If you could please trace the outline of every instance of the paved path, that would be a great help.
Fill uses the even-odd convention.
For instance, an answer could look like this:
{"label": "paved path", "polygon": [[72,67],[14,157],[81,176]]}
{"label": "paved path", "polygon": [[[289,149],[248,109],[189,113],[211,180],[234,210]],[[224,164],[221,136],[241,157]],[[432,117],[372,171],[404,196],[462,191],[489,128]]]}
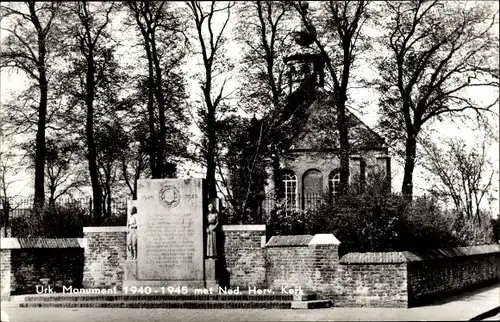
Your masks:
{"label": "paved path", "polygon": [[500,305],[500,286],[496,285],[442,300],[426,306],[405,309],[369,308],[337,308],[306,310],[287,310],[271,309],[267,310],[245,309],[225,309],[204,310],[182,309],[108,309],[82,308],[78,309],[56,308],[25,308],[3,307],[2,322],[26,322],[33,321],[40,322],[44,321],[57,322],[78,321],[85,322],[146,321],[150,322],[161,321],[229,321],[233,322],[246,321],[331,321],[398,320],[402,321],[409,320],[417,321],[456,320],[467,321]]}
{"label": "paved path", "polygon": [[483,319],[486,321],[500,321],[500,313],[498,314],[497,314],[494,316],[487,318]]}

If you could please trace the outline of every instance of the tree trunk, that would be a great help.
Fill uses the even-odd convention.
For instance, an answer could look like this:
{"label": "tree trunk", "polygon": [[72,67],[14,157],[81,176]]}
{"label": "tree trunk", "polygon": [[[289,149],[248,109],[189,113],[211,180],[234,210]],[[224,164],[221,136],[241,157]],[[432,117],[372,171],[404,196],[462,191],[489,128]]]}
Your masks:
{"label": "tree trunk", "polygon": [[165,162],[164,158],[165,152],[166,131],[165,116],[165,106],[166,104],[162,84],[162,72],[157,52],[156,43],[155,38],[153,33],[151,36],[151,42],[152,56],[155,69],[156,83],[155,89],[156,99],[158,107],[159,126],[159,130],[157,152],[157,161],[156,165],[158,173],[157,172],[158,178],[165,178],[166,176]]}
{"label": "tree trunk", "polygon": [[94,113],[93,105],[95,85],[95,81],[94,76],[95,70],[93,56],[93,51],[89,50],[88,60],[87,79],[86,88],[87,86],[86,101],[87,110],[86,129],[86,137],[88,152],[87,156],[89,165],[89,172],[91,180],[93,199],[93,216],[96,224],[98,225],[101,223],[102,205],[102,189],[100,185],[98,176],[97,155],[94,139],[93,117]]}
{"label": "tree trunk", "polygon": [[45,69],[43,66],[39,68],[40,78],[39,84],[40,88],[40,94],[39,114],[37,127],[36,144],[35,169],[34,196],[35,209],[38,208],[43,207],[45,195],[45,190],[44,192],[45,160],[46,151],[45,138],[46,118],[47,112],[48,90],[48,82],[46,76]]}
{"label": "tree trunk", "polygon": [[138,178],[134,178],[133,188],[132,199],[133,200],[137,200],[137,184]]}
{"label": "tree trunk", "polygon": [[50,191],[49,202],[49,208],[52,208],[52,210],[55,206],[55,195],[56,189],[55,185],[51,185],[51,187],[49,187]]}
{"label": "tree trunk", "polygon": [[44,203],[45,195],[44,187],[46,150],[45,135],[47,111],[48,91],[48,82],[46,74],[46,67],[45,63],[46,53],[46,38],[48,30],[44,30],[41,25],[36,10],[34,1],[27,2],[29,9],[32,23],[33,23],[37,31],[38,59],[38,64],[37,68],[39,75],[40,100],[39,109],[39,115],[38,119],[36,141],[35,164],[34,200],[35,209],[43,207]]}
{"label": "tree trunk", "polygon": [[404,175],[402,187],[402,194],[409,200],[411,200],[413,195],[413,173],[415,165],[416,149],[416,134],[410,134],[407,139],[406,142],[405,160]]}
{"label": "tree trunk", "polygon": [[146,36],[144,36],[145,41],[145,45],[148,62],[148,102],[147,106],[148,112],[148,123],[150,136],[149,158],[151,173],[153,179],[160,178],[158,174],[157,165],[157,136],[155,126],[154,103],[154,75],[152,57],[150,48],[148,40]]}
{"label": "tree trunk", "polygon": [[217,198],[217,191],[215,173],[216,169],[215,158],[215,147],[216,143],[215,124],[215,112],[209,106],[208,121],[208,136],[207,159],[207,170],[206,179],[207,181],[209,198]]}
{"label": "tree trunk", "polygon": [[111,215],[111,173],[112,169],[110,168],[113,166],[108,163],[106,167],[105,175],[104,190],[105,194],[104,203],[104,209],[103,214],[106,216],[103,218],[109,218]]}
{"label": "tree trunk", "polygon": [[348,121],[346,116],[345,105],[346,99],[345,94],[339,94],[339,98],[337,101],[337,125],[339,133],[340,155],[340,178],[338,195],[346,195],[348,192],[349,170],[349,165],[350,147],[348,139]]}
{"label": "tree trunk", "polygon": [[280,169],[279,158],[276,153],[272,156],[273,181],[274,179],[274,198],[282,197],[280,195],[280,194],[282,182],[280,181],[282,180],[281,175]]}
{"label": "tree trunk", "polygon": [[107,218],[110,218],[112,215],[112,211],[111,206],[112,208],[112,202],[111,187],[108,186],[107,189],[108,190],[107,195],[108,193],[107,202]]}

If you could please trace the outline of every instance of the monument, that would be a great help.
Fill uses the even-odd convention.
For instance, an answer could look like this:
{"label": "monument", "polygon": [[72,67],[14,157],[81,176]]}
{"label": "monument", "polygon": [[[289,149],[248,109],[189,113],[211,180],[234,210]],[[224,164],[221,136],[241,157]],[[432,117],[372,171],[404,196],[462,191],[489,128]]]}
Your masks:
{"label": "monument", "polygon": [[[188,179],[150,179],[138,181],[137,200],[130,203],[130,207],[127,227],[129,228],[127,243],[128,254],[125,272],[124,287],[134,287],[148,286],[154,288],[159,288],[173,286],[204,287],[217,285],[217,279],[215,275],[215,263],[217,256],[215,235],[217,216],[207,215],[207,206],[204,179],[198,178]],[[207,237],[210,237],[210,242],[207,249]],[[136,240],[136,246],[134,252],[134,240]],[[212,223],[208,223],[209,216]]]}

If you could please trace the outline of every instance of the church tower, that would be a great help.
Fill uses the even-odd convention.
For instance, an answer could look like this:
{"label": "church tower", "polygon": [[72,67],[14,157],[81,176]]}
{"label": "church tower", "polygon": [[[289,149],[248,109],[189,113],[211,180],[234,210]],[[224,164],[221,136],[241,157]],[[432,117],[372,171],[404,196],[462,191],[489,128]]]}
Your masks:
{"label": "church tower", "polygon": [[[288,67],[289,93],[290,94],[296,90],[300,85],[310,77],[313,77],[317,87],[324,87],[324,66],[325,62],[323,56],[320,52],[316,51],[310,47],[314,43],[316,36],[315,30],[309,31],[303,23],[299,31],[294,32],[294,39],[296,44],[300,46],[298,51],[287,56],[284,60]],[[301,10],[307,15],[308,8],[309,6],[307,2],[303,2]]]}

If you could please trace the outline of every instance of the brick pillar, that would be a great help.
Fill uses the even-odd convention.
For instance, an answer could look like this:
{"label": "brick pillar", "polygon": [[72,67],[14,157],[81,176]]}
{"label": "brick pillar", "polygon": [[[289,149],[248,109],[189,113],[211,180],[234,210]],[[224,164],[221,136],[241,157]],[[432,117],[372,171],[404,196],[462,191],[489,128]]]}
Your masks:
{"label": "brick pillar", "polygon": [[86,245],[84,253],[85,258],[83,278],[83,287],[88,288],[96,287],[105,288],[109,288],[117,286],[120,290],[123,284],[126,257],[127,255],[126,244],[127,228],[124,226],[116,226],[114,227],[84,227],[83,231],[86,241]]}
{"label": "brick pillar", "polygon": [[312,287],[312,291],[317,294],[318,298],[323,299],[332,299],[335,293],[336,282],[336,278],[338,274],[339,260],[338,249],[341,242],[332,234],[316,234],[307,246],[312,249],[311,273]]}
{"label": "brick pillar", "polygon": [[239,286],[243,288],[250,286],[259,288],[265,286],[266,276],[265,244],[266,234],[266,225],[225,225],[221,228],[224,234],[224,256],[226,268],[229,274],[229,281],[231,287]]}
{"label": "brick pillar", "polygon": [[10,298],[11,290],[11,249],[1,249],[0,264],[0,273],[1,295],[1,300],[7,300]]}
{"label": "brick pillar", "polygon": [[0,271],[1,279],[0,277],[1,287],[1,299],[9,299],[12,291],[13,285],[15,285],[15,278],[12,271],[12,249],[21,249],[19,242],[17,238],[0,238],[0,247],[1,251],[0,258]]}

